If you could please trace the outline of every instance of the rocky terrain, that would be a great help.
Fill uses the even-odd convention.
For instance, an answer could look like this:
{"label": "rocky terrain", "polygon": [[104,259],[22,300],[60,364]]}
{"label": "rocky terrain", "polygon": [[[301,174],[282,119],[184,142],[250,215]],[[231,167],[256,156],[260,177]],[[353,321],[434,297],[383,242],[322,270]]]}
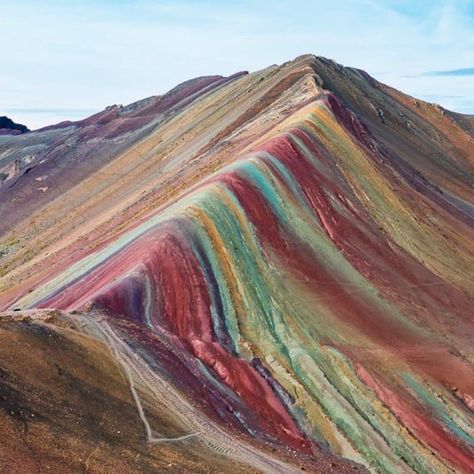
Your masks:
{"label": "rocky terrain", "polygon": [[15,135],[28,132],[30,130],[24,125],[15,123],[9,118],[5,116],[0,116],[0,135]]}
{"label": "rocky terrain", "polygon": [[125,106],[113,106],[80,122],[66,122],[25,134],[0,136],[0,396],[0,465],[5,472],[401,472],[474,472],[474,344],[474,244],[473,217],[474,119],[410,97],[377,81],[364,72],[311,54],[252,73],[204,77],[185,82],[168,93]]}

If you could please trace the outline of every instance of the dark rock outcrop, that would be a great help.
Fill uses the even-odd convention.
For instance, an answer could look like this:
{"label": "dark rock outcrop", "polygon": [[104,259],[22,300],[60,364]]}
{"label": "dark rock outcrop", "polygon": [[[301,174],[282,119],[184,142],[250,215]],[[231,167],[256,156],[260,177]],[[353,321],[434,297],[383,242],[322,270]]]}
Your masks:
{"label": "dark rock outcrop", "polygon": [[31,131],[24,125],[16,123],[7,116],[0,116],[0,135],[13,134],[15,135],[25,133]]}

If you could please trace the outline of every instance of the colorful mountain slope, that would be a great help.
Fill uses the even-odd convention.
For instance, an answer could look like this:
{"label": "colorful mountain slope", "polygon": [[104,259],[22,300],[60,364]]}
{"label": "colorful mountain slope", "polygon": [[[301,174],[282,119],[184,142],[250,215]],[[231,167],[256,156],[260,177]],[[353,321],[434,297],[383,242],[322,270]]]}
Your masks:
{"label": "colorful mountain slope", "polygon": [[[146,452],[146,460],[133,466],[137,472],[160,467],[160,451],[175,472],[221,470],[227,461],[256,471],[285,472],[301,468],[314,472],[368,470],[376,472],[470,472],[474,471],[473,270],[473,201],[474,129],[472,119],[405,96],[358,71],[315,56],[304,56],[283,65],[226,79],[213,77],[185,83],[177,89],[180,106],[169,105],[170,94],[129,107],[127,133],[120,135],[118,148],[110,147],[111,134],[101,134],[97,116],[85,122],[27,134],[42,150],[30,172],[13,175],[0,189],[13,189],[3,208],[1,307],[6,310],[5,331],[33,339],[39,328],[111,353],[103,359],[92,355],[86,370],[97,378],[108,364],[121,371],[129,385],[119,390],[121,399],[127,400],[126,414],[142,421],[142,442],[128,449]],[[61,359],[61,370],[69,370],[75,345],[52,343],[48,360]],[[101,462],[133,462],[111,455],[112,440],[104,434],[96,437],[104,446],[94,469],[101,470]],[[8,163],[25,155],[23,137],[3,143]],[[95,383],[84,397],[117,397],[106,383]],[[30,376],[18,391],[49,389]],[[92,427],[71,435],[90,447]],[[20,361],[8,359],[3,370],[21,375]],[[54,144],[73,138],[70,155]],[[42,318],[40,308],[61,310],[54,317]],[[99,404],[86,413],[93,423],[99,416]],[[118,117],[106,119],[115,134]],[[140,438],[136,421],[130,437]],[[104,409],[108,427],[114,417]],[[31,401],[23,412],[35,409]]]}

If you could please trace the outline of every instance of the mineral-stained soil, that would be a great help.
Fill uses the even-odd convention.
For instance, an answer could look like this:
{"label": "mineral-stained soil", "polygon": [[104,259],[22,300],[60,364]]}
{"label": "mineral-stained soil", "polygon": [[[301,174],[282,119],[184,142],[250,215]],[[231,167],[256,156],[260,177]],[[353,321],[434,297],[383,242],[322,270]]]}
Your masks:
{"label": "mineral-stained soil", "polygon": [[18,136],[0,137],[0,310],[0,421],[0,462],[7,472],[160,472],[300,472],[473,472],[474,344],[473,118],[415,99],[374,80],[364,72],[307,54],[282,65],[229,77],[211,76],[187,81],[166,94],[125,106],[113,106],[83,121],[63,123]]}

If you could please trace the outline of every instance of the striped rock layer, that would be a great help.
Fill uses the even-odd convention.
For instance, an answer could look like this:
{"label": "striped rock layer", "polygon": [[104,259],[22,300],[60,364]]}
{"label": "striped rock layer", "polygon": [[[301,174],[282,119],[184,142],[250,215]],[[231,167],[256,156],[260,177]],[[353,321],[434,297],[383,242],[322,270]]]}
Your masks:
{"label": "striped rock layer", "polygon": [[[203,78],[181,85],[173,93],[128,106],[127,111],[110,110],[82,122],[66,124],[0,141],[5,168],[15,157],[19,164],[0,186],[0,195],[9,196],[3,212],[1,303],[4,310],[58,309],[57,316],[26,323],[30,332],[38,325],[54,332],[69,330],[104,345],[129,382],[130,411],[140,418],[143,442],[166,451],[179,442],[181,459],[206,449],[210,453],[191,467],[196,472],[235,463],[252,471],[285,472],[301,468],[314,472],[367,470],[375,472],[474,472],[474,432],[473,211],[474,119],[410,98],[370,78],[366,73],[313,56],[304,56],[286,64],[228,78]],[[157,403],[164,406],[175,428],[166,430],[156,420]],[[33,156],[26,166],[25,149],[33,150]],[[176,469],[192,469],[179,461]]]}

